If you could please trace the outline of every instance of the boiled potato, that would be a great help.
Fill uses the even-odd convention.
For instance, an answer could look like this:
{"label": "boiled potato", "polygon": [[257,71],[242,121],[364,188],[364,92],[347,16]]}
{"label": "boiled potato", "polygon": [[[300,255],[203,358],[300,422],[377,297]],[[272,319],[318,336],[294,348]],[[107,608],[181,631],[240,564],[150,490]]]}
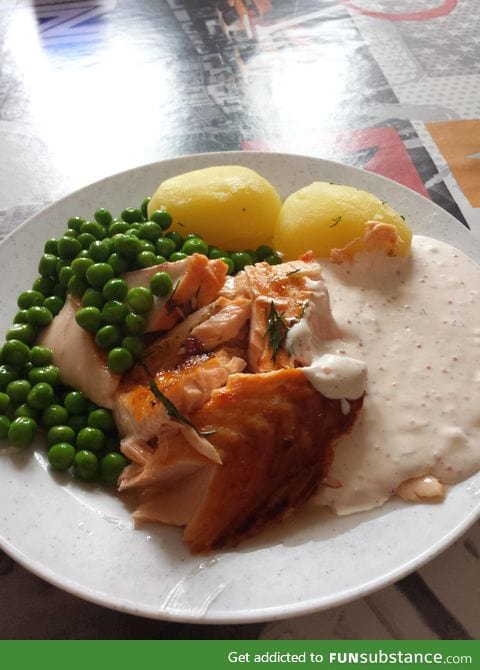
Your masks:
{"label": "boiled potato", "polygon": [[274,187],[265,179],[251,169],[242,166],[228,165],[206,168],[182,174],[168,179],[160,184],[149,203],[148,210],[149,214],[158,209],[167,209],[173,217],[173,223],[171,229],[184,235],[188,233],[196,233],[203,237],[207,243],[225,249],[242,249],[253,248],[271,241],[281,205],[281,201]]}
{"label": "boiled potato", "polygon": [[[370,193],[353,187],[323,182],[314,182],[289,196],[282,206],[277,222],[273,241],[275,247],[289,259],[297,258],[308,249],[312,250],[317,257],[328,257],[333,248],[342,248],[356,238],[361,238],[365,230],[365,221],[372,220],[392,224],[396,227],[400,240],[394,252],[399,255],[408,255],[410,249],[412,233],[405,220],[386,203]],[[361,251],[362,245],[360,241],[354,251]]]}

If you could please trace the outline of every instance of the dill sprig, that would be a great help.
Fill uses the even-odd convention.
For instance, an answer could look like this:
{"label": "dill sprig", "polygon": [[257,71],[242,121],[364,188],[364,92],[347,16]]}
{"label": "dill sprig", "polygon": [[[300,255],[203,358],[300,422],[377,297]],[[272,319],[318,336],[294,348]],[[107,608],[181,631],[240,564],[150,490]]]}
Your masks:
{"label": "dill sprig", "polygon": [[331,228],[337,225],[342,220],[342,216],[341,215],[335,218],[332,217],[332,219],[333,223],[328,227]]}
{"label": "dill sprig", "polygon": [[270,304],[270,309],[267,316],[267,326],[264,334],[264,338],[268,337],[270,347],[272,351],[272,360],[275,362],[279,349],[280,350],[286,339],[288,329],[285,323],[284,316],[284,312],[279,314],[276,309],[273,300]]}
{"label": "dill sprig", "polygon": [[199,436],[206,437],[213,435],[216,431],[199,431],[193,423],[179,411],[175,405],[161,392],[152,376],[145,365],[143,366],[150,377],[149,383],[149,387],[152,393],[163,405],[166,410],[169,417],[194,429]]}

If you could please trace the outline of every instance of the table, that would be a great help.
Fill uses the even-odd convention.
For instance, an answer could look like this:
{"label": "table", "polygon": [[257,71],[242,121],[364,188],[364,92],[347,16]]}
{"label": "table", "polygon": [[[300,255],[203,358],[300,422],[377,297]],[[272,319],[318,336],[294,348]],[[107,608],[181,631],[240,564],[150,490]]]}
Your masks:
{"label": "table", "polygon": [[[84,185],[127,168],[183,154],[221,150],[256,149],[300,153],[337,160],[385,175],[414,189],[452,213],[478,237],[480,233],[480,16],[475,0],[296,0],[142,0],[133,3],[126,0],[4,0],[0,6],[0,157],[0,233],[2,237],[43,206]],[[1,638],[86,639],[118,638],[225,639],[478,639],[480,632],[480,527],[478,523],[464,537],[418,572],[362,600],[303,618],[255,625],[200,626],[152,621],[111,611],[79,600],[34,577],[0,551],[0,634]]]}

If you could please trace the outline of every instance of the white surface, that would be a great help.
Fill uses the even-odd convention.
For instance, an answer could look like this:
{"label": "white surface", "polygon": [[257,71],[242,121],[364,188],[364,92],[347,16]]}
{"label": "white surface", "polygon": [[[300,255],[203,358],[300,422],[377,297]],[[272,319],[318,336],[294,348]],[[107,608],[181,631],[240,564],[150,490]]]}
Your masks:
{"label": "white surface", "polygon": [[[109,493],[48,472],[42,447],[34,451],[0,450],[0,546],[23,565],[45,579],[77,595],[106,606],[153,618],[210,623],[243,622],[289,617],[331,607],[365,595],[392,582],[428,561],[461,535],[480,514],[480,474],[453,488],[443,504],[410,506],[396,501],[371,512],[340,518],[326,512],[304,512],[295,520],[242,545],[239,549],[201,558],[188,555],[177,529],[158,527],[133,529],[127,504]],[[0,326],[5,332],[15,311],[15,297],[32,283],[45,239],[60,234],[72,214],[90,216],[102,205],[117,213],[126,206],[136,205],[165,178],[191,169],[218,164],[242,164],[253,168],[272,181],[283,197],[316,179],[348,184],[372,191],[404,214],[415,232],[430,235],[454,244],[478,261],[480,257],[480,244],[453,218],[426,199],[386,179],[364,171],[321,160],[276,154],[218,153],[176,159],[135,169],[81,189],[32,218],[6,239],[0,247],[0,264],[12,271],[3,273]]]}

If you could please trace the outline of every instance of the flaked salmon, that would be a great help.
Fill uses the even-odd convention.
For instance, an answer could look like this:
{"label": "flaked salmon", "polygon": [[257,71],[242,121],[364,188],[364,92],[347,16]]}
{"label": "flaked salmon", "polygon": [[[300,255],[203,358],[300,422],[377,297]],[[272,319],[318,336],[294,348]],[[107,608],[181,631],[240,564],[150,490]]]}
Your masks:
{"label": "flaked salmon", "polygon": [[79,303],[69,295],[62,309],[49,326],[43,330],[38,339],[38,343],[50,347],[52,351],[52,361],[60,370],[61,381],[65,384],[73,387],[81,391],[94,402],[103,407],[112,408],[114,403],[114,395],[119,385],[121,377],[109,371],[105,353],[96,346],[92,335],[81,328],[75,320],[75,314],[79,307]]}
{"label": "flaked salmon", "polygon": [[[185,525],[184,537],[192,552],[201,553],[236,544],[244,538],[255,534],[267,524],[281,519],[311,496],[327,472],[333,457],[334,442],[344,433],[350,429],[362,404],[362,399],[352,402],[350,413],[344,414],[338,401],[329,400],[316,391],[310,384],[301,369],[292,368],[260,374],[235,374],[230,377],[226,386],[213,392],[210,399],[198,410],[189,415],[199,431],[215,431],[209,438],[221,457],[222,464],[207,463],[189,476],[175,482],[175,490],[165,485],[165,481],[159,486],[146,486],[135,516],[140,521],[163,521]],[[179,500],[182,505],[182,514],[176,514]]]}
{"label": "flaked salmon", "polygon": [[286,347],[286,335],[289,328],[300,320],[310,303],[315,302],[319,317],[317,329],[327,340],[338,336],[339,332],[331,313],[328,297],[328,292],[323,282],[320,265],[309,251],[299,260],[271,266],[267,262],[245,267],[248,289],[252,302],[252,312],[250,330],[248,359],[250,369],[254,372],[263,372],[280,368],[294,366]]}
{"label": "flaked salmon", "polygon": [[123,277],[130,288],[141,286],[148,287],[152,276],[159,271],[166,271],[172,279],[174,289],[171,295],[166,297],[155,297],[153,307],[149,314],[146,332],[167,331],[193,311],[210,303],[215,300],[224,284],[228,268],[224,262],[218,259],[209,259],[204,255],[195,253],[179,261],[166,263],[127,273]]}

